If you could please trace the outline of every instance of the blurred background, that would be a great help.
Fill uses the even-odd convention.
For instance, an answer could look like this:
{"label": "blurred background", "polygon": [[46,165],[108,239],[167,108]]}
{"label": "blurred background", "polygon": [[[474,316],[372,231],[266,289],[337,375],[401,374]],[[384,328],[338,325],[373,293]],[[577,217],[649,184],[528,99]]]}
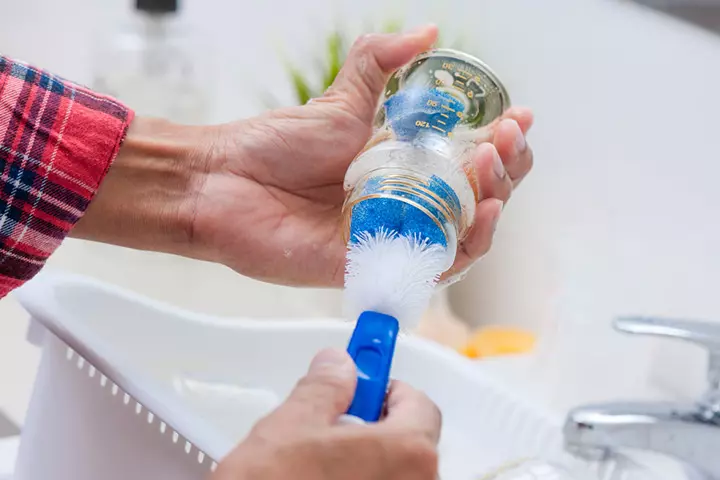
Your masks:
{"label": "blurred background", "polygon": [[[344,49],[362,32],[434,22],[441,26],[442,41],[482,58],[502,77],[515,104],[533,107],[537,121],[528,138],[535,151],[536,169],[513,196],[501,220],[494,249],[464,281],[451,287],[448,300],[455,314],[469,326],[507,325],[525,328],[538,335],[537,350],[514,369],[502,370],[538,397],[561,408],[583,401],[625,396],[693,397],[704,387],[704,355],[694,348],[655,340],[627,339],[613,332],[609,324],[615,314],[657,314],[720,320],[719,270],[720,156],[716,140],[720,97],[720,0],[644,0],[640,3],[618,0],[392,0],[328,0],[241,2],[226,0],[182,0],[168,30],[141,19],[132,0],[0,0],[0,52],[119,96],[142,114],[168,115],[190,123],[216,123],[253,116],[270,107],[298,103],[298,77],[320,92],[329,59],[328,44],[336,37]],[[95,277],[185,308],[225,316],[276,317],[339,317],[340,292],[271,286],[239,276],[221,266],[68,239],[52,259],[50,266]],[[28,319],[11,297],[0,302],[0,411],[21,424],[40,352],[24,342]],[[137,59],[126,53],[147,35],[167,35],[173,45],[155,62],[165,62],[173,85],[161,99],[132,84],[131,72],[138,67]]]}

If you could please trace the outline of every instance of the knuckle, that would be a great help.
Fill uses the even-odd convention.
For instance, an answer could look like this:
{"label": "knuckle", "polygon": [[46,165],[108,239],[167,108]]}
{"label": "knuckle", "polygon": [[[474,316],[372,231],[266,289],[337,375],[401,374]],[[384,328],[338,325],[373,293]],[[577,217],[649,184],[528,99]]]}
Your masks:
{"label": "knuckle", "polygon": [[272,443],[277,435],[277,428],[276,428],[273,416],[272,415],[262,419],[255,424],[250,431],[248,438],[260,444],[268,444]]}
{"label": "knuckle", "polygon": [[436,426],[438,430],[442,427],[443,421],[443,415],[438,405],[437,406],[434,402],[430,401],[432,410],[434,414],[434,416],[436,420]]}
{"label": "knuckle", "polygon": [[526,172],[528,172],[533,168],[534,164],[534,153],[531,147],[529,145],[524,153],[525,158],[526,156]]}
{"label": "knuckle", "polygon": [[328,371],[319,371],[311,377],[307,376],[299,380],[298,385],[301,390],[311,392],[318,389],[343,391],[347,389],[347,379],[334,372]]}
{"label": "knuckle", "polygon": [[343,110],[339,110],[337,115],[334,115],[331,120],[332,130],[338,132],[358,132],[360,128],[366,127],[363,123],[359,123],[357,117],[348,113]]}
{"label": "knuckle", "polygon": [[435,402],[424,392],[420,392],[420,399],[426,406],[427,410],[429,413],[424,428],[422,432],[425,436],[427,438],[433,442],[437,442],[440,436],[440,431],[442,426],[443,418],[442,412]]}
{"label": "knuckle", "polygon": [[433,443],[427,439],[423,437],[412,436],[407,438],[405,445],[405,460],[408,465],[413,465],[416,473],[416,478],[429,479],[435,479],[438,471],[438,453]]}
{"label": "knuckle", "polygon": [[439,411],[436,404],[433,401],[426,392],[420,390],[416,390],[415,392],[418,397],[418,401],[422,403],[428,407],[428,408]]}
{"label": "knuckle", "polygon": [[301,403],[310,404],[316,404],[319,408],[330,403],[337,409],[344,409],[351,399],[352,390],[347,378],[334,374],[321,372],[311,377],[304,377],[298,383],[295,394],[295,399]]}
{"label": "knuckle", "polygon": [[365,102],[374,102],[366,106],[374,110],[377,99],[374,95],[369,94],[378,88],[382,88],[385,82],[385,75],[380,66],[376,56],[378,43],[376,41],[376,35],[369,34],[364,35],[357,39],[351,50],[349,57],[349,63],[353,66],[352,70],[352,74],[349,80],[354,86],[357,91],[363,95]]}
{"label": "knuckle", "polygon": [[508,202],[512,196],[513,192],[513,183],[512,179],[507,175],[506,178],[503,182],[501,189],[496,198],[500,199],[504,203]]}
{"label": "knuckle", "polygon": [[351,50],[358,54],[367,53],[370,49],[373,41],[374,35],[372,34],[363,34],[356,39],[353,45]]}

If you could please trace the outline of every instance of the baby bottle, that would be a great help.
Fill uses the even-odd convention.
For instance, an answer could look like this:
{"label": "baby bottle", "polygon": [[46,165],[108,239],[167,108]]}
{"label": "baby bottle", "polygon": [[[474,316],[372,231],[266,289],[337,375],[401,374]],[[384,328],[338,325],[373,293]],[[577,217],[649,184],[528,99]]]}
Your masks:
{"label": "baby bottle", "polygon": [[442,245],[446,250],[445,269],[449,268],[454,260],[457,247],[473,223],[476,203],[481,196],[472,164],[472,151],[477,144],[487,139],[486,126],[499,117],[510,104],[508,93],[496,75],[481,61],[464,53],[448,49],[434,49],[421,54],[393,74],[388,82],[376,116],[373,135],[365,148],[350,165],[345,177],[346,201],[343,210],[344,231],[347,241],[351,243],[362,235],[382,229],[409,236],[420,235],[430,243]]}

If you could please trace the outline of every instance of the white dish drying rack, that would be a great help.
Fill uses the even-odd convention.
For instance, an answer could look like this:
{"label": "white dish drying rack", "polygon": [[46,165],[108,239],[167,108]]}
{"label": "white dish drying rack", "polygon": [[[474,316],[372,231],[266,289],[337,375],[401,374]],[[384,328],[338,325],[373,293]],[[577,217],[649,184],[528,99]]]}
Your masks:
{"label": "white dish drying rack", "polygon": [[[314,353],[327,346],[345,348],[353,325],[335,320],[290,321],[217,318],[184,311],[87,278],[43,272],[17,292],[20,302],[32,317],[31,336],[44,350],[22,438],[14,480],[197,480],[206,478],[215,465],[242,439],[257,420],[273,409],[304,373]],[[407,334],[400,339],[392,375],[426,392],[443,410],[444,424],[440,448],[441,476],[444,480],[478,480],[498,466],[524,458],[537,458],[565,466],[579,479],[624,479],[615,461],[586,465],[563,451],[561,428],[563,418],[553,415],[477,370],[472,362],[437,344]]]}

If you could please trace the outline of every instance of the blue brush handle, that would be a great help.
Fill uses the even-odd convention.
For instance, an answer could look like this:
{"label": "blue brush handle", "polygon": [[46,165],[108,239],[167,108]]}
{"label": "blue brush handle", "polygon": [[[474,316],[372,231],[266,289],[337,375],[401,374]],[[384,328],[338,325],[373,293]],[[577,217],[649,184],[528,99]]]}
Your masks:
{"label": "blue brush handle", "polygon": [[370,311],[366,311],[360,315],[348,346],[347,351],[354,360],[357,367],[358,380],[355,395],[347,414],[361,419],[367,422],[377,422],[382,414],[399,327],[398,321],[392,316]]}

